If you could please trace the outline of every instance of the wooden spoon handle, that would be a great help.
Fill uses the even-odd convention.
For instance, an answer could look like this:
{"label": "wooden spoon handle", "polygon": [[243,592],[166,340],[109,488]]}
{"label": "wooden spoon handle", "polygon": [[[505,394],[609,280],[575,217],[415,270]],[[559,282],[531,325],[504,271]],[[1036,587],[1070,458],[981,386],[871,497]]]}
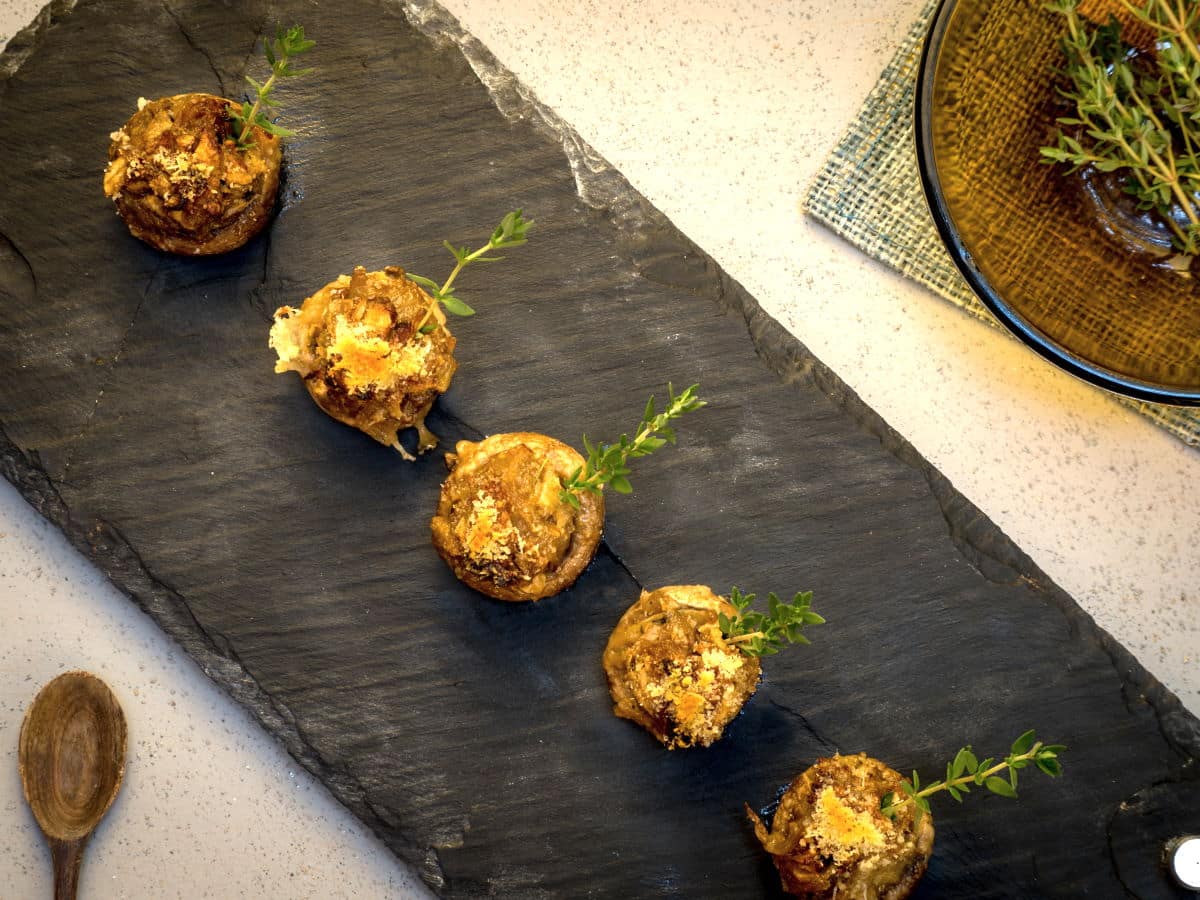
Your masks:
{"label": "wooden spoon handle", "polygon": [[54,874],[54,900],[75,900],[77,892],[78,880],[86,838],[73,840],[62,840],[51,838],[47,840],[51,851]]}

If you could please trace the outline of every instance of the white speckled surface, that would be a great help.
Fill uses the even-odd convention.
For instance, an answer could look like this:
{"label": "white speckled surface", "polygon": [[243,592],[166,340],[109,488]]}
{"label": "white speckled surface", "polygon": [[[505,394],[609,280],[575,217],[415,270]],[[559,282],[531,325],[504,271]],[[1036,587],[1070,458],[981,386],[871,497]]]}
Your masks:
{"label": "white speckled surface", "polygon": [[[803,218],[798,207],[804,188],[859,107],[921,4],[920,0],[748,0],[732,3],[531,0],[447,0],[445,5],[513,71],[837,372],[1193,709],[1200,709],[1200,454],[873,261]],[[0,892],[5,897],[49,896],[49,859],[21,797],[14,750],[21,714],[40,684],[68,668],[90,668],[112,684],[130,719],[130,758],[125,787],[84,861],[83,897],[374,897],[419,895],[396,862],[312,781],[141,614],[24,504],[9,485],[0,482]],[[0,0],[0,40],[34,16],[38,0]]]}

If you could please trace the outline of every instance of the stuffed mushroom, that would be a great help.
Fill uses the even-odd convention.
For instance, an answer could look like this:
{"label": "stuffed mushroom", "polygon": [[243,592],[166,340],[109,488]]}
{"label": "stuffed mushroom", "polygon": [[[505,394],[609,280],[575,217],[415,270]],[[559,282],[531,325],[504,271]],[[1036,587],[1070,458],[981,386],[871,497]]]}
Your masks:
{"label": "stuffed mushroom", "polygon": [[617,716],[635,721],[670,749],[698,746],[705,747],[717,740],[758,687],[761,671],[759,659],[744,654],[724,637],[718,621],[721,613],[730,618],[738,613],[730,602],[703,585],[678,585],[646,592],[625,612],[608,640],[602,659]]}
{"label": "stuffed mushroom", "polygon": [[437,445],[437,438],[424,426],[426,417],[437,397],[448,389],[457,365],[453,355],[456,342],[437,303],[396,266],[369,273],[360,265],[350,276],[342,275],[303,301],[299,308],[284,306],[276,310],[268,344],[277,352],[276,373],[296,371],[319,408],[338,421],[361,430],[375,440],[396,450],[408,461],[416,458],[398,440],[401,429],[416,428],[418,451],[423,452]]}
{"label": "stuffed mushroom", "polygon": [[133,235],[161,251],[189,255],[212,255],[239,248],[260,232],[269,221],[276,203],[282,157],[279,138],[258,126],[251,126],[251,140],[240,146],[236,139],[233,113],[238,109],[232,101],[209,94],[189,93],[152,100],[138,99],[138,111],[112,136],[102,188]]}
{"label": "stuffed mushroom", "polygon": [[[571,447],[551,437],[531,432],[498,434],[479,442],[461,441],[446,459],[451,472],[442,485],[438,509],[430,524],[434,546],[456,576],[467,585],[493,598],[511,601],[543,600],[571,586],[595,556],[603,530],[606,487],[625,494],[630,492],[628,461],[648,455],[675,439],[668,422],[705,405],[693,385],[677,395],[668,384],[669,404],[656,414],[653,395],[647,402],[641,423],[633,438],[623,435],[613,444],[584,442],[589,454],[586,459]],[[520,211],[507,217],[493,235],[492,246],[503,246],[508,234],[523,242]],[[464,251],[455,254],[460,261],[471,258]]]}
{"label": "stuffed mushroom", "polygon": [[563,497],[562,482],[585,463],[578,451],[555,439],[535,432],[496,434],[480,442],[460,441],[446,459],[451,472],[442,485],[437,511],[431,522],[433,546],[458,578],[474,589],[493,598],[510,601],[538,600],[555,594],[571,586],[592,560],[600,542],[604,517],[604,498],[600,492],[585,492],[573,504]]}
{"label": "stuffed mushroom", "polygon": [[789,786],[781,798],[770,828],[747,806],[746,810],[758,840],[772,857],[786,892],[810,900],[832,900],[849,897],[858,900],[901,900],[909,896],[926,870],[935,840],[931,813],[919,814],[912,803],[899,806],[889,818],[880,810],[886,795],[901,795],[903,776],[880,761],[860,754],[820,759]]}

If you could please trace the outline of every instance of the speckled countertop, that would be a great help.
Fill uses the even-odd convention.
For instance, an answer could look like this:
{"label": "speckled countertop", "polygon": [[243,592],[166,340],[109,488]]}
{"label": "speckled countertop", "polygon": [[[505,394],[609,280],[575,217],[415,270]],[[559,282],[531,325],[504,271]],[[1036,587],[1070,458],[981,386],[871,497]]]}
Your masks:
{"label": "speckled countertop", "polygon": [[[1200,453],[865,256],[802,216],[799,206],[806,185],[855,114],[922,4],[920,0],[747,0],[741,3],[529,0],[445,0],[444,5],[544,102],[558,113],[927,457],[1195,712],[1200,709]],[[0,896],[50,896],[49,857],[20,795],[15,740],[24,709],[40,685],[67,668],[89,668],[112,685],[129,718],[130,754],[125,787],[87,852],[81,887],[85,897],[409,897],[426,895],[406,871],[136,609],[27,506],[5,481],[0,486]],[[35,15],[39,0],[0,0],[0,38],[6,39]]]}

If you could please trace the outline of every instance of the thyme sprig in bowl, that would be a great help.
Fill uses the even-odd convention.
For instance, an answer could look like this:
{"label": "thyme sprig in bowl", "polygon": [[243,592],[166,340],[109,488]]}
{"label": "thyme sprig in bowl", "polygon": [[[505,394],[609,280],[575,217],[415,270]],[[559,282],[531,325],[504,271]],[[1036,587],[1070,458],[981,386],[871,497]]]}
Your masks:
{"label": "thyme sprig in bowl", "polygon": [[[1055,9],[1021,0],[945,0],[935,16],[922,56],[915,113],[918,165],[932,218],[955,266],[989,312],[1025,344],[1063,370],[1128,398],[1162,404],[1200,406],[1200,265],[1181,251],[1197,238],[1170,179],[1178,177],[1185,197],[1189,180],[1187,159],[1176,150],[1156,175],[1150,148],[1163,139],[1145,110],[1124,111],[1145,132],[1137,170],[1122,168],[1113,147],[1096,144],[1095,134],[1113,133],[1114,127],[1088,105],[1082,115],[1067,95],[1095,91],[1111,78],[1108,71],[1077,86],[1068,75],[1064,44],[1087,47],[1095,59],[1114,59],[1107,31],[1093,38],[1111,10],[1145,28],[1119,0],[1087,0],[1090,9],[1103,9],[1102,21],[1086,25],[1087,35],[1072,40],[1061,6],[1074,0],[1050,0]],[[1142,92],[1142,61],[1115,77]],[[1154,222],[1154,242],[1143,241],[1126,222]],[[1165,95],[1170,97],[1171,83],[1154,73]],[[1129,138],[1124,126],[1117,122],[1117,140]],[[1176,126],[1158,117],[1167,133]]]}
{"label": "thyme sprig in bowl", "polygon": [[1040,148],[1046,162],[1066,164],[1070,173],[1090,167],[1101,173],[1122,173],[1124,191],[1136,199],[1139,211],[1154,212],[1169,231],[1175,249],[1191,257],[1200,252],[1200,34],[1199,6],[1179,0],[1151,0],[1138,7],[1126,0],[1122,4],[1128,15],[1155,36],[1153,52],[1141,53],[1123,40],[1121,22],[1112,14],[1104,25],[1094,26],[1081,15],[1079,0],[1054,0],[1045,7],[1063,18],[1064,73],[1069,83],[1059,91],[1074,105],[1074,114],[1059,118],[1055,144]]}

